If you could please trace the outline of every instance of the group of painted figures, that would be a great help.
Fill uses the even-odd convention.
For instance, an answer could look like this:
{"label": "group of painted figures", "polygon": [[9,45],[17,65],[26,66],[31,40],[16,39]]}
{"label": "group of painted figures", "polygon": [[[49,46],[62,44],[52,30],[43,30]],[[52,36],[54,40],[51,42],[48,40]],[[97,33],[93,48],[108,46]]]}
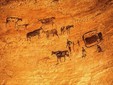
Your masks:
{"label": "group of painted figures", "polygon": [[[68,50],[59,51],[61,50],[56,51],[52,51],[52,56],[54,53],[57,57],[57,61],[59,64],[59,60],[61,63],[61,58],[64,57],[64,62],[66,59],[66,57],[69,57],[71,61],[70,54],[72,53],[72,49],[75,50],[73,48],[75,44],[74,43],[74,42],[67,39],[66,48],[67,46]],[[82,50],[82,58],[85,58],[87,54],[86,50],[83,46],[81,52]],[[102,52],[102,49],[100,45],[97,45],[97,52]],[[80,43],[78,39],[77,43],[79,47],[80,45]]]}
{"label": "group of painted figures", "polygon": [[[59,39],[59,35],[57,29],[44,30],[42,26],[41,27],[37,29],[32,31],[33,32],[28,32],[26,35],[27,40],[30,39],[31,41],[31,38],[37,35],[38,35],[38,38],[40,38],[41,30],[42,32],[42,33],[46,34],[46,37],[49,38],[51,34],[54,38],[55,34]],[[69,25],[61,27],[61,34],[64,34],[67,30],[67,34],[71,33],[70,32],[70,29],[74,27],[74,25]]]}
{"label": "group of painted figures", "polygon": [[[38,22],[39,20],[42,24],[43,25],[39,28],[27,33],[26,36],[27,40],[30,40],[31,42],[31,38],[35,36],[39,36],[37,37],[40,38],[41,30],[42,32],[42,33],[46,34],[46,36],[47,40],[50,36],[51,34],[54,38],[55,34],[59,39],[59,35],[57,29],[53,29],[47,30],[44,29],[43,26],[48,24],[52,24],[53,27],[55,17],[49,17],[51,18],[38,19]],[[63,50],[63,51],[60,50],[56,51],[52,51],[52,56],[54,53],[57,57],[57,61],[59,64],[59,59],[61,62],[61,58],[64,57],[64,62],[67,56],[68,57],[70,58],[70,54],[72,53],[72,46],[74,50],[74,45],[75,45],[73,41],[71,41],[68,39],[67,38],[66,48],[69,48],[67,50]],[[62,36],[66,31],[68,35],[69,33],[70,35],[70,29],[75,27],[74,26],[74,25],[71,24],[71,25],[62,26],[60,29],[60,32]],[[7,17],[6,20],[6,25],[10,22],[15,22],[15,27],[17,25],[19,21],[22,21],[22,18],[14,17]],[[86,55],[86,51],[84,47],[82,47],[82,57],[83,59]],[[102,48],[98,45],[97,46],[97,50],[98,52],[102,52]],[[25,26],[25,27],[29,26],[28,22],[27,24],[25,24],[27,23],[23,24],[20,26]],[[79,47],[80,45],[80,41],[78,39],[77,43]]]}

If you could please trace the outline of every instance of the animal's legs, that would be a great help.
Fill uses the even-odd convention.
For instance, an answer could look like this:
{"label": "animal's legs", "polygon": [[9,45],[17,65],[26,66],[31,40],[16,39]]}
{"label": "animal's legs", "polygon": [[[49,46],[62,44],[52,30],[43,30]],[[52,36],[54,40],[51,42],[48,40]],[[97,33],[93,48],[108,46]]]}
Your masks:
{"label": "animal's legs", "polygon": [[60,57],[60,61],[61,63],[61,59]]}
{"label": "animal's legs", "polygon": [[66,31],[63,31],[63,35],[64,33]]}
{"label": "animal's legs", "polygon": [[68,33],[69,35],[69,31],[68,29]]}
{"label": "animal's legs", "polygon": [[59,63],[59,59],[61,59],[57,57],[57,64],[56,65],[60,64]]}
{"label": "animal's legs", "polygon": [[46,38],[48,38],[48,35],[46,33]]}
{"label": "animal's legs", "polygon": [[6,26],[7,28],[7,24],[8,24],[6,21]]}
{"label": "animal's legs", "polygon": [[56,37],[57,35],[59,39],[59,37],[57,33],[56,32]]}
{"label": "animal's legs", "polygon": [[26,36],[27,40],[28,42],[28,36]]}
{"label": "animal's legs", "polygon": [[27,37],[27,41],[30,40],[31,42],[31,37]]}
{"label": "animal's legs", "polygon": [[66,59],[66,58],[64,55],[64,63]]}
{"label": "animal's legs", "polygon": [[19,23],[15,22],[15,30],[16,28],[18,32],[18,24]]}
{"label": "animal's legs", "polygon": [[40,34],[38,34],[38,40],[40,38]]}
{"label": "animal's legs", "polygon": [[53,36],[54,38],[54,34],[53,32]]}
{"label": "animal's legs", "polygon": [[57,63],[59,63],[59,59],[57,57]]}
{"label": "animal's legs", "polygon": [[85,58],[86,57],[86,53],[84,51],[82,54],[82,58]]}
{"label": "animal's legs", "polygon": [[67,57],[69,57],[70,61],[71,59],[69,55],[68,54]]}
{"label": "animal's legs", "polygon": [[61,29],[61,35],[64,34],[64,29]]}
{"label": "animal's legs", "polygon": [[69,32],[70,35],[70,29],[68,30]]}
{"label": "animal's legs", "polygon": [[70,54],[71,52],[71,47],[70,46],[68,47]]}
{"label": "animal's legs", "polygon": [[46,34],[46,37],[49,38],[49,34],[50,33]]}
{"label": "animal's legs", "polygon": [[62,30],[61,32],[61,36],[63,34]]}
{"label": "animal's legs", "polygon": [[67,33],[68,35],[68,31],[67,29]]}
{"label": "animal's legs", "polygon": [[67,34],[70,34],[70,29],[67,29]]}

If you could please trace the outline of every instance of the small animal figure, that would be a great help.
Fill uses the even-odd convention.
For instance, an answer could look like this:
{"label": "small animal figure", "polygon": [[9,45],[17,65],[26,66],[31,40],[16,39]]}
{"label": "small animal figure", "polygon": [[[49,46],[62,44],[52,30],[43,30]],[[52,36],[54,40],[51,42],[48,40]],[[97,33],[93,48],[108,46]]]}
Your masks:
{"label": "small animal figure", "polygon": [[15,28],[17,24],[19,21],[22,21],[22,18],[14,17],[7,17],[6,20],[6,27],[9,22],[14,22],[15,24]]}
{"label": "small animal figure", "polygon": [[55,17],[51,17],[49,18],[41,19],[37,20],[39,21],[44,25],[48,24],[52,24],[53,26]]}
{"label": "small animal figure", "polygon": [[61,35],[64,34],[65,30],[65,26],[62,26],[60,30],[61,31]]}
{"label": "small animal figure", "polygon": [[33,37],[37,35],[38,35],[38,39],[40,36],[40,32],[42,29],[42,27],[40,27],[40,28],[33,31],[26,34],[27,40],[30,39],[31,41],[31,37]]}
{"label": "small animal figure", "polygon": [[26,28],[30,25],[28,24],[23,24],[21,25],[17,25],[18,30],[20,28],[18,27],[22,27]]}
{"label": "small animal figure", "polygon": [[75,27],[73,26],[75,25],[68,25],[66,26],[67,34],[70,34],[70,29]]}
{"label": "small animal figure", "polygon": [[66,25],[68,26],[63,26],[60,28],[61,34],[64,34],[65,32],[66,30],[68,35],[69,33],[70,35],[70,29],[75,27],[73,26],[75,25]]}
{"label": "small animal figure", "polygon": [[54,36],[55,34],[58,38],[59,36],[58,35],[58,31],[56,29],[52,29],[50,33]]}
{"label": "small animal figure", "polygon": [[43,33],[47,34],[46,35],[47,40],[50,36],[50,30],[49,30],[44,31],[43,29]]}
{"label": "small animal figure", "polygon": [[58,31],[56,29],[52,29],[50,30],[44,31],[43,29],[43,31],[46,35],[47,38],[49,38],[51,34],[54,38],[55,34],[59,39]]}
{"label": "small animal figure", "polygon": [[22,18],[14,17],[7,17],[6,20],[6,24],[10,22],[11,21],[17,23],[18,21],[22,21]]}
{"label": "small animal figure", "polygon": [[[69,51],[67,50],[63,50],[65,51],[52,51],[52,55],[55,54],[57,58],[57,63],[59,63],[59,59],[61,63],[61,58],[64,57],[64,62],[66,60],[66,56],[69,57]],[[70,58],[70,60],[71,60],[71,59]]]}

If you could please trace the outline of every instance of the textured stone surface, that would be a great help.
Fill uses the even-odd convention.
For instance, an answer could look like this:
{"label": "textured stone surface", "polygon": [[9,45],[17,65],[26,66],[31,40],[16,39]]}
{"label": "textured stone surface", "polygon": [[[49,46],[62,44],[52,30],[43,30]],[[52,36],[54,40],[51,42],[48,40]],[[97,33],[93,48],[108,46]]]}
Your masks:
{"label": "textured stone surface", "polygon": [[[113,29],[113,0],[59,0],[59,2],[50,2],[53,0],[9,0],[11,1],[5,0],[0,0],[0,56],[0,85],[113,85]],[[97,54],[96,47],[96,46],[89,48],[85,48],[87,52],[87,56],[84,58],[82,58],[81,49],[84,45],[84,43],[82,39],[82,36],[84,33],[93,29],[97,29],[98,32],[102,31],[104,40],[99,44],[102,48],[104,52],[98,53]],[[51,24],[43,26],[44,30],[53,28],[57,29],[59,34],[59,38],[55,36],[56,37],[51,37],[47,40],[45,35],[41,33],[41,37],[39,40],[37,36],[32,38],[31,41],[27,41],[26,37],[26,33],[27,33],[34,30],[38,28],[42,25],[38,20],[38,19],[50,17],[52,16],[56,17],[55,22],[56,23],[52,26]],[[63,50],[67,49],[66,47],[66,43],[67,39],[69,39],[75,42],[75,48],[71,55],[70,54],[71,60],[68,57],[64,63],[63,58],[61,63],[57,65],[56,57],[51,55],[51,51],[58,50]],[[20,27],[17,32],[17,28],[15,28],[14,22],[9,22],[6,27],[5,21],[8,16],[15,16],[20,17],[24,20],[18,22],[18,24],[22,24],[29,23],[30,25],[26,28]],[[71,29],[71,33],[68,35],[65,33],[64,35],[60,35],[60,28],[63,26],[69,25],[71,24],[75,25],[73,29]],[[77,40],[80,40],[80,48],[77,44]]]}

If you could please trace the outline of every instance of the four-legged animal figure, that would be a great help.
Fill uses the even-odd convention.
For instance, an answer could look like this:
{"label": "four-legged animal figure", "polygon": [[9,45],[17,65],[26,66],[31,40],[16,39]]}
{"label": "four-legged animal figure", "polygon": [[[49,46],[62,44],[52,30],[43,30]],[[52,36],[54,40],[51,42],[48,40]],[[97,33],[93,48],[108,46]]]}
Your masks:
{"label": "four-legged animal figure", "polygon": [[61,58],[64,57],[64,62],[66,60],[66,56],[69,57],[69,53],[68,50],[63,50],[65,51],[52,51],[52,55],[55,54],[57,58],[57,63],[59,63],[59,59],[61,63]]}

